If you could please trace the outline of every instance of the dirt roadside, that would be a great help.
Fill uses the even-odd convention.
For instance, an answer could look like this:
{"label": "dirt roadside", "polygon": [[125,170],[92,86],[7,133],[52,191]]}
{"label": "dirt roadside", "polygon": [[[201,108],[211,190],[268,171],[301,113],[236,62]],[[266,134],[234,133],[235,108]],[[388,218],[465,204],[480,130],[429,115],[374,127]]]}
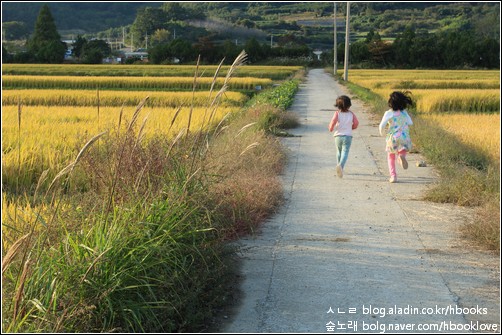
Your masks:
{"label": "dirt roadside", "polygon": [[310,70],[306,81],[301,87],[290,110],[299,114],[302,126],[294,131],[295,137],[283,139],[291,157],[283,178],[287,201],[277,214],[264,224],[260,233],[238,240],[240,275],[239,294],[233,310],[226,311],[219,332],[229,333],[282,332],[304,333],[333,331],[340,333],[392,331],[394,326],[401,327],[400,332],[455,333],[459,331],[488,332],[487,327],[500,329],[500,257],[468,245],[459,235],[458,228],[473,217],[472,210],[448,204],[436,204],[420,200],[424,190],[437,178],[433,166],[417,167],[415,163],[423,159],[417,154],[409,154],[409,170],[398,169],[398,184],[389,184],[383,138],[378,135],[378,121],[357,98],[352,99],[352,109],[360,119],[360,126],[354,133],[353,143],[343,178],[336,178],[334,140],[327,130],[336,97],[342,94],[353,95],[322,70]]}

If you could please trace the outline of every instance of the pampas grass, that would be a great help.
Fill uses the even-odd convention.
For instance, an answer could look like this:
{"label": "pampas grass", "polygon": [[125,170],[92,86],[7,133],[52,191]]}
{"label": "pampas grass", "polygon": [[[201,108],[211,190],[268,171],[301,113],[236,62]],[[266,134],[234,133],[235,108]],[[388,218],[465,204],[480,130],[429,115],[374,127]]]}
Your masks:
{"label": "pampas grass", "polygon": [[[32,204],[37,203],[36,217],[31,220],[30,235],[18,233],[3,265],[4,283],[4,330],[10,332],[203,332],[214,311],[229,294],[228,285],[224,278],[229,271],[222,259],[228,250],[224,241],[252,231],[282,202],[281,184],[277,176],[286,160],[279,141],[253,126],[257,121],[252,114],[244,111],[222,118],[217,117],[228,86],[224,85],[217,93],[207,95],[203,125],[196,127],[192,119],[180,128],[174,128],[184,109],[180,108],[164,124],[172,135],[145,136],[152,114],[141,116],[148,105],[148,96],[141,101],[127,123],[121,111],[107,133],[101,132],[85,142],[73,159],[50,178],[51,173],[40,173]],[[228,83],[247,57],[243,52],[228,72],[224,82]],[[50,180],[49,190],[59,197],[57,203],[40,193],[46,180]],[[77,179],[83,177],[86,183],[79,183]],[[100,119],[106,113],[100,108]]]}

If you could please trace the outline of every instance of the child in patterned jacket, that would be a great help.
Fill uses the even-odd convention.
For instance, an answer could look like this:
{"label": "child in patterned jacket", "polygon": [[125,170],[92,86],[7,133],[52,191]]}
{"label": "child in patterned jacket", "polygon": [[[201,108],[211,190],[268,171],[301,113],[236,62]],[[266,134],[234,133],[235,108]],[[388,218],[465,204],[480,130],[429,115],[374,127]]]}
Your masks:
{"label": "child in patterned jacket", "polygon": [[386,148],[389,172],[390,176],[389,182],[393,183],[397,182],[397,175],[395,166],[396,154],[403,169],[408,169],[408,163],[406,159],[406,155],[411,149],[412,145],[408,127],[413,124],[413,123],[406,109],[408,106],[412,106],[413,102],[410,96],[410,92],[402,92],[396,91],[391,93],[388,102],[388,106],[392,108],[385,112],[379,126],[380,135],[383,136],[383,131],[386,126],[388,126],[386,136]]}

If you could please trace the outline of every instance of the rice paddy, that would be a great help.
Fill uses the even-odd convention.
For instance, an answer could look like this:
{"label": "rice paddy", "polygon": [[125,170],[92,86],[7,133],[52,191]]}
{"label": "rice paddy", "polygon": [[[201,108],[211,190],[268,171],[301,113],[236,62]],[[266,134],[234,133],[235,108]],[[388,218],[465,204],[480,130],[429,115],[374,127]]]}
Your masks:
{"label": "rice paddy", "polygon": [[[284,78],[295,73],[299,67],[246,67],[227,82],[227,86],[214,113],[209,107],[217,92],[223,85],[228,67],[221,67],[218,77],[214,79],[218,66],[212,66],[151,66],[64,65],[7,64],[3,68],[2,106],[3,168],[3,177],[9,179],[7,174],[20,168],[13,168],[21,163],[24,171],[33,171],[34,175],[27,179],[32,180],[39,171],[48,168],[59,168],[76,149],[76,145],[85,137],[116,126],[119,121],[119,116],[125,119],[130,118],[135,106],[145,97],[149,97],[142,114],[146,119],[144,132],[147,137],[153,134],[175,135],[190,122],[192,129],[197,129],[212,115],[213,123],[241,108],[258,85],[263,89],[271,86],[274,78]],[[194,79],[196,70],[201,75]]]}
{"label": "rice paddy", "polygon": [[[125,90],[148,90],[192,91],[194,84],[194,79],[191,77],[150,77],[128,76],[115,77],[107,76],[56,76],[14,75],[4,75],[2,78],[4,89],[70,89],[74,90],[81,89]],[[264,88],[269,87],[272,83],[271,78],[243,77],[238,77],[231,80],[228,84],[230,90],[253,90],[258,86]],[[214,83],[212,77],[202,77],[196,79],[196,87],[200,90],[209,90],[213,85],[217,89],[221,88],[224,82],[225,78],[216,78]]]}
{"label": "rice paddy", "polygon": [[[122,91],[96,90],[65,90],[57,89],[53,90],[47,89],[22,89],[18,90],[7,90],[3,92],[2,102],[2,106],[10,106],[17,105],[19,101],[23,106],[46,106],[51,107],[56,106],[64,108],[70,106],[94,107],[103,106],[117,107],[124,106],[135,106],[144,98],[148,95],[149,99],[146,106],[166,108],[191,105],[196,106],[205,106],[214,98],[215,92],[211,95],[209,91],[201,92],[176,92],[154,91],[140,91],[126,90]],[[242,105],[248,98],[244,93],[228,91],[224,95],[220,105],[238,107]]]}
{"label": "rice paddy", "polygon": [[[282,80],[297,72],[300,67],[268,66],[244,66],[225,82],[225,78],[230,66],[149,66],[18,64],[5,64],[3,68],[2,107],[2,174],[5,190],[23,189],[32,191],[43,171],[49,170],[49,178],[65,167],[77,153],[82,144],[100,132],[107,131],[111,135],[130,121],[139,102],[148,97],[140,116],[142,138],[146,141],[155,136],[175,137],[184,129],[195,131],[210,129],[227,116],[241,109],[258,88],[263,89],[271,87],[274,80]],[[16,206],[3,202],[3,213],[11,212],[5,206]],[[222,94],[218,97],[218,91],[223,88]]]}
{"label": "rice paddy", "polygon": [[[122,65],[118,66],[102,65],[62,64],[45,64],[41,66],[37,64],[3,64],[2,71],[3,75],[73,76],[94,76],[117,77],[131,76],[150,77],[173,77],[177,76],[192,77],[198,68],[201,77],[212,77],[218,68],[218,65],[203,65],[198,67],[195,65],[146,65],[142,66],[134,65]],[[242,77],[269,78],[273,80],[284,80],[298,72],[303,67],[297,66],[251,66],[242,66],[237,73],[233,73],[233,77]],[[231,66],[222,66],[220,70],[220,76],[225,77]]]}

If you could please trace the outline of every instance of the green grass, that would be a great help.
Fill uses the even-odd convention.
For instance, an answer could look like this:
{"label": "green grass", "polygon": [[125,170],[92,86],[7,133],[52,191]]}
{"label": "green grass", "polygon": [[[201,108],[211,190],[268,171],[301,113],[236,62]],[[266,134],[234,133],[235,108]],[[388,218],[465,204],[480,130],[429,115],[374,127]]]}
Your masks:
{"label": "green grass", "polygon": [[286,111],[292,104],[294,100],[294,97],[298,89],[300,81],[296,79],[288,81],[277,87],[269,89],[257,96],[247,104],[253,109],[258,116],[257,124],[258,128],[279,136],[288,136],[286,130],[297,127],[299,123],[297,115]]}

